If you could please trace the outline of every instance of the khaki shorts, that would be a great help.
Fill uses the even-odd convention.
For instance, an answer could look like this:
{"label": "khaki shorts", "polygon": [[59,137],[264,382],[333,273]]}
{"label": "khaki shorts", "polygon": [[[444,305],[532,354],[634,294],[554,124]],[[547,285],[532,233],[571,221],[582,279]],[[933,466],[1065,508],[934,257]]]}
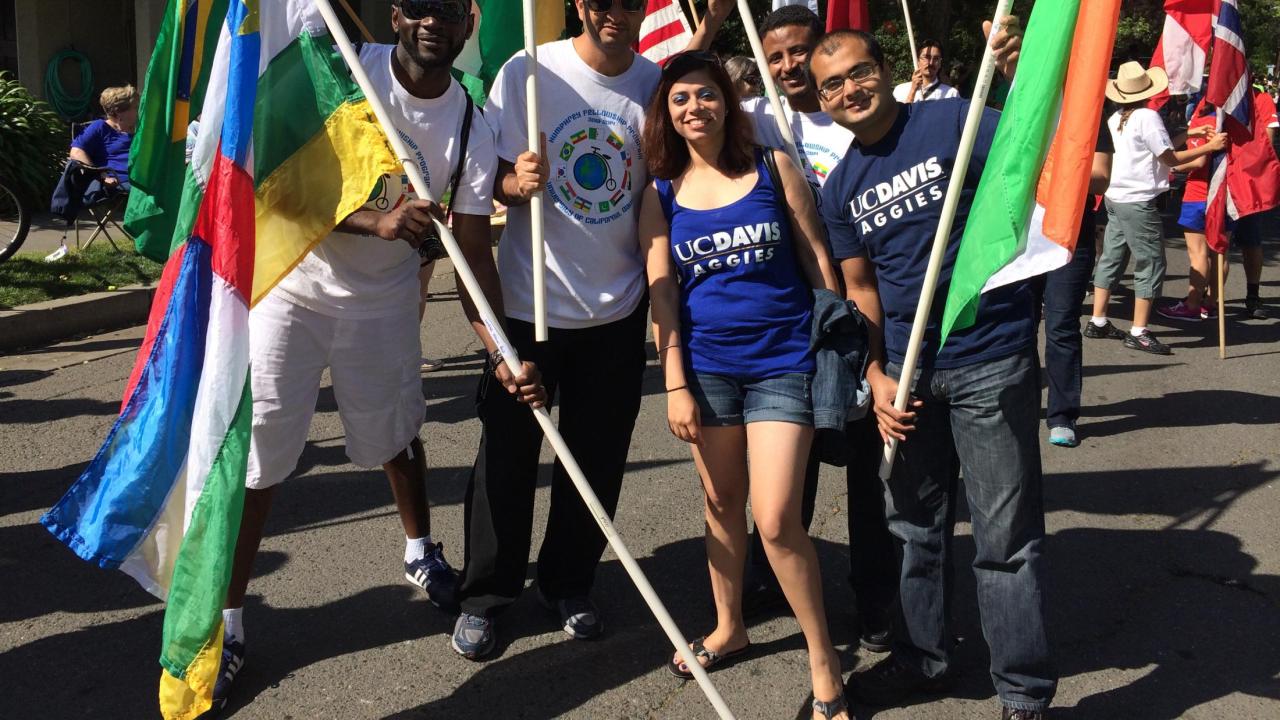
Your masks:
{"label": "khaki shorts", "polygon": [[425,405],[419,372],[421,360],[417,307],[409,307],[394,316],[352,319],[335,318],[299,306],[271,294],[250,311],[251,382],[253,397],[253,417],[246,486],[257,490],[278,484],[294,471],[306,441],[325,369],[330,369],[334,395],[345,433],[346,456],[356,465],[367,468],[378,467],[396,456],[415,439],[425,418]]}

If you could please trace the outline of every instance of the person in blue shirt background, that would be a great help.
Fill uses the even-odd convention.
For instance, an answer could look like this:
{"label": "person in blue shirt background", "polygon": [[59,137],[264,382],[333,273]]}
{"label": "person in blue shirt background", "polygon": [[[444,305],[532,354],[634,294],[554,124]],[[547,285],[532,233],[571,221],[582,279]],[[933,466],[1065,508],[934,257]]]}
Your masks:
{"label": "person in blue shirt background", "polygon": [[137,123],[139,98],[137,90],[131,85],[107,88],[100,94],[100,103],[106,117],[92,122],[74,138],[69,154],[69,158],[88,166],[105,168],[99,179],[104,186],[120,185],[121,189],[129,190],[128,161],[130,149]]}
{"label": "person in blue shirt background", "polygon": [[[949,539],[954,525],[953,463],[959,462],[973,522],[978,603],[991,656],[990,671],[1001,702],[1003,719],[1040,720],[1056,691],[1056,673],[1050,661],[1043,607],[1044,526],[1038,434],[1039,378],[1030,288],[1024,281],[982,295],[974,326],[952,335],[939,351],[937,322],[972,199],[994,134],[999,114],[987,109],[983,116],[970,167],[962,179],[950,176],[968,108],[968,100],[950,99],[907,105],[894,101],[892,77],[876,38],[859,30],[828,33],[811,57],[810,69],[825,112],[856,135],[852,147],[824,184],[822,214],[849,293],[869,323],[872,357],[867,374],[882,435],[900,440],[892,477],[885,483],[889,528],[903,548],[900,593],[902,627],[896,632],[892,654],[883,662],[850,678],[845,692],[872,705],[897,705],[919,694],[946,690],[955,676],[946,595]],[[914,387],[915,396],[905,413],[893,408],[897,383],[947,186],[952,179],[964,184]],[[1012,76],[1021,35],[1014,27],[992,41],[998,68]]]}

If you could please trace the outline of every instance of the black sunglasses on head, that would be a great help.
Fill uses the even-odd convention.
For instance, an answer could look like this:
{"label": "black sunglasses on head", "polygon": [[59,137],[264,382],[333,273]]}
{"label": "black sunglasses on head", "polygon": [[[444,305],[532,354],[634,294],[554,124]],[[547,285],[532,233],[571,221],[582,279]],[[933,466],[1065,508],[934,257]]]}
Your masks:
{"label": "black sunglasses on head", "polygon": [[[594,12],[603,13],[611,10],[614,4],[615,0],[586,0],[585,4],[590,11]],[[621,5],[622,9],[627,12],[640,12],[646,9],[647,0],[617,0]]]}
{"label": "black sunglasses on head", "polygon": [[712,52],[698,50],[700,51],[685,51],[669,57],[662,67],[662,76],[668,78],[677,78],[697,69],[714,65],[722,66],[720,58]]}
{"label": "black sunglasses on head", "polygon": [[403,15],[406,19],[417,21],[430,17],[434,17],[442,22],[454,24],[463,22],[470,13],[470,3],[465,0],[398,0],[398,4]]}

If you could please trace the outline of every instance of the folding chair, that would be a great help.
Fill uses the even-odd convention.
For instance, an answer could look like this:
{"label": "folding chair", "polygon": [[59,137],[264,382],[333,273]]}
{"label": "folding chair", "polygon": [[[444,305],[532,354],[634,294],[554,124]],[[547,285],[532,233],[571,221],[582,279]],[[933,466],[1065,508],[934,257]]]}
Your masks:
{"label": "folding chair", "polygon": [[[51,207],[55,214],[61,215],[67,223],[61,242],[65,245],[68,234],[74,229],[77,250],[89,247],[101,234],[115,250],[120,250],[109,230],[113,227],[126,238],[131,238],[114,217],[122,208],[127,200],[128,192],[122,189],[118,175],[109,168],[84,165],[74,160],[68,160],[55,191]],[[94,230],[87,242],[81,243],[80,215],[83,210],[94,224]],[[101,182],[100,177],[104,172],[118,180],[114,186]]]}

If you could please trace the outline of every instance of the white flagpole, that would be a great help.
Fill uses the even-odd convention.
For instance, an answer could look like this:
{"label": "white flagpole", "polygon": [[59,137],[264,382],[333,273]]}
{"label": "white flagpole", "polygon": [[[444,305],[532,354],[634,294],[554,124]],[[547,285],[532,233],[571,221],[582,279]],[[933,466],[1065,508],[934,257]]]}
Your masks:
{"label": "white flagpole", "polygon": [[[546,268],[543,217],[543,192],[540,188],[530,199],[532,258],[532,278],[535,330],[535,342],[546,342],[548,334],[546,308],[546,293],[545,278]],[[541,154],[542,150],[540,141],[537,84],[536,20],[533,0],[523,0],[523,18],[527,73],[526,78],[526,108],[529,151]]]}
{"label": "white flagpole", "polygon": [[801,160],[793,134],[791,130],[766,60],[760,37],[749,7],[747,0],[737,0],[737,5],[746,35],[751,45],[754,57],[761,75],[768,100],[774,112],[785,150],[799,169],[803,172],[805,165]]}
{"label": "white flagpole", "polygon": [[[924,335],[936,291],[938,279],[953,225],[957,208],[995,68],[991,41],[1002,29],[1010,0],[998,0],[991,31],[986,43],[974,92],[963,129],[934,241],[898,383],[894,407],[900,412],[905,411],[910,395]],[[888,479],[892,469],[898,441],[891,437],[885,445],[880,471],[881,479]]]}
{"label": "white flagpole", "polygon": [[911,65],[913,74],[918,67],[919,57],[914,36],[913,26],[907,0],[901,2],[912,56]]}
{"label": "white flagpole", "polygon": [[[679,651],[699,685],[721,718],[732,719],[733,715],[690,649],[687,642],[619,535],[545,408],[533,410],[537,421],[603,534],[675,648]],[[422,199],[432,200],[429,187],[393,125],[380,97],[374,90],[329,0],[314,1],[356,81],[364,94],[394,152],[400,160],[414,187]],[[435,226],[459,277],[493,340],[513,373],[520,373],[521,364],[447,225],[435,219]]]}

